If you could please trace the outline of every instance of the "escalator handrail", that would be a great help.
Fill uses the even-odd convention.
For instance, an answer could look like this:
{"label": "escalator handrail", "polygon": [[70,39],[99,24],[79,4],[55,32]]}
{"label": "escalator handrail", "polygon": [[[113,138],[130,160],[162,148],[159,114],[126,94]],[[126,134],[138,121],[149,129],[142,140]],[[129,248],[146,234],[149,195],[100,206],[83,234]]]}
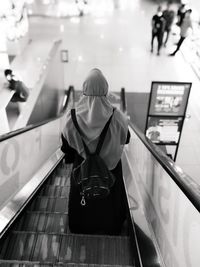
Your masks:
{"label": "escalator handrail", "polygon": [[120,96],[121,108],[122,112],[126,113],[127,111],[127,107],[125,93],[125,88],[122,87],[121,89]]}
{"label": "escalator handrail", "polygon": [[[132,128],[135,133],[151,153],[174,181],[195,207],[200,213],[200,185],[195,182],[190,176],[183,172],[181,168],[180,168],[157,146],[150,141],[138,127],[131,122],[129,122],[130,127]],[[125,90],[123,87],[121,90],[121,101],[123,109],[123,112],[127,113],[126,106],[127,108],[126,101]]]}
{"label": "escalator handrail", "polygon": [[63,116],[69,104],[71,93],[73,98],[73,102],[74,104],[74,99],[75,91],[73,86],[70,86],[68,90],[66,91],[67,96],[66,101],[63,106],[63,109],[60,114],[53,118],[47,119],[41,122],[34,124],[29,125],[11,132],[5,134],[0,136],[0,142],[4,141],[15,136],[23,133],[27,131],[29,131],[33,129],[41,126],[50,122],[58,119]]}
{"label": "escalator handrail", "polygon": [[142,132],[138,127],[131,122],[129,122],[130,127],[132,128],[135,133],[158,162],[164,169],[178,186],[191,202],[200,213],[200,185],[195,182],[190,176],[183,172],[181,168],[176,165],[173,160],[172,160],[157,146],[150,141]]}

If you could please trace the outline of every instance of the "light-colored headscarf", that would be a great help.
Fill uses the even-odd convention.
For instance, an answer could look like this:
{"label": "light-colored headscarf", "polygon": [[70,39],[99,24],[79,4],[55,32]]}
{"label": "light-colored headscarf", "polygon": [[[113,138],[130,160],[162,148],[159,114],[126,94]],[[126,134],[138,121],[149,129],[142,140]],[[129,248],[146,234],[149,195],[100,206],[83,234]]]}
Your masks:
{"label": "light-colored headscarf", "polygon": [[[106,80],[101,71],[97,69],[92,69],[88,76],[83,84],[83,95],[80,99],[76,106],[76,115],[79,126],[84,134],[84,140],[89,148],[90,152],[94,152],[96,148],[100,134],[106,123],[109,119],[113,112],[113,107],[107,97],[108,91],[108,84]],[[126,117],[117,109],[115,109],[110,125],[105,138],[103,146],[101,150],[100,155],[104,160],[110,170],[114,169],[121,157],[124,145],[126,141],[128,129],[128,121]],[[72,121],[70,112],[67,113],[66,120],[66,125],[63,131],[63,134],[70,146],[74,148],[83,158],[85,158],[85,154],[82,142],[80,136],[75,127]]]}

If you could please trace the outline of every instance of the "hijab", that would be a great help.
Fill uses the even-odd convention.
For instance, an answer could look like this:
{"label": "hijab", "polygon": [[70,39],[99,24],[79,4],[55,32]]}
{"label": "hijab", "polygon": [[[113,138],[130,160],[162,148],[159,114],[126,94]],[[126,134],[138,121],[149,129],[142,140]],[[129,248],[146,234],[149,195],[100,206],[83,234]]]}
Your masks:
{"label": "hijab", "polygon": [[[113,107],[108,99],[108,85],[107,81],[102,73],[99,69],[92,69],[83,84],[83,94],[78,102],[76,106],[76,115],[78,123],[84,135],[84,140],[91,152],[95,152],[99,137],[106,123],[112,114],[113,116],[101,150],[100,155],[110,170],[114,169],[119,161],[120,160],[124,145],[126,141],[128,129],[128,119],[116,108],[113,113]],[[70,112],[68,112],[66,118],[66,124],[62,134],[67,140],[69,145],[73,148],[84,158],[86,158],[82,141],[72,121]]]}

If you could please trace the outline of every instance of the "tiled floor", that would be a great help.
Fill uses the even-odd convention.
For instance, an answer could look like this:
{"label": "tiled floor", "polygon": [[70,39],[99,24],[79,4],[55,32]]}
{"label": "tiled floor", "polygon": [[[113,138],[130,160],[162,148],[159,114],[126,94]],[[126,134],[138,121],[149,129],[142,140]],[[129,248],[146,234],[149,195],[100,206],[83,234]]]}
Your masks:
{"label": "tiled floor", "polygon": [[189,101],[187,113],[191,115],[191,118],[185,121],[177,159],[177,164],[200,184],[200,159],[199,155],[200,149],[200,139],[199,135],[200,129],[200,106],[199,102],[200,90],[200,82],[190,67],[185,61],[180,52],[174,58],[167,56],[174,48],[173,44],[179,36],[172,35],[169,41],[167,48],[162,49],[160,57],[150,53],[151,25],[151,18],[156,9],[156,5],[147,0],[119,1],[120,8],[114,9],[114,1],[108,0],[101,0],[101,2],[94,0],[89,0],[88,2],[91,12],[86,15],[81,17],[65,18],[53,18],[34,16],[30,18],[30,36],[33,40],[40,39],[46,39],[53,40],[62,38],[63,42],[62,47],[69,51],[69,62],[65,64],[65,82],[67,88],[72,83],[76,89],[80,89],[83,81],[90,69],[95,67],[100,68],[108,79],[111,91],[119,91],[121,87],[125,87],[126,91],[131,92],[150,92],[151,81],[168,81],[191,82],[193,83]]}

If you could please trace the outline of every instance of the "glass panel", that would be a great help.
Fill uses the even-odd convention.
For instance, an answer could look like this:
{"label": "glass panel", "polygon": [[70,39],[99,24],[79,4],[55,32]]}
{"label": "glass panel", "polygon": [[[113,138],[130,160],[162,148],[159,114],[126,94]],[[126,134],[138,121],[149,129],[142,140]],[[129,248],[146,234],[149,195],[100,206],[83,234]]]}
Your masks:
{"label": "glass panel", "polygon": [[[29,182],[32,177],[40,168],[57,150],[60,146],[60,134],[63,127],[62,118],[39,127],[25,132],[0,142],[0,193],[0,210],[11,199],[12,199],[18,191]],[[24,201],[24,196],[22,196],[22,200],[18,199],[18,202]],[[34,181],[37,182],[37,176]],[[31,190],[31,188],[27,188],[27,190]]]}
{"label": "glass panel", "polygon": [[[131,137],[130,144],[126,146],[123,158],[123,167],[125,183],[128,194],[129,206],[131,214],[136,224],[136,227],[140,228],[147,240],[155,240],[158,249],[157,250],[161,252],[162,258],[166,266],[176,266],[187,267],[189,266],[198,267],[200,262],[200,257],[198,245],[200,238],[200,215],[198,211],[176,184],[170,176],[148,149],[135,133],[131,129]],[[193,185],[195,184],[180,168],[171,162],[172,167],[179,175],[182,180],[186,179]]]}

